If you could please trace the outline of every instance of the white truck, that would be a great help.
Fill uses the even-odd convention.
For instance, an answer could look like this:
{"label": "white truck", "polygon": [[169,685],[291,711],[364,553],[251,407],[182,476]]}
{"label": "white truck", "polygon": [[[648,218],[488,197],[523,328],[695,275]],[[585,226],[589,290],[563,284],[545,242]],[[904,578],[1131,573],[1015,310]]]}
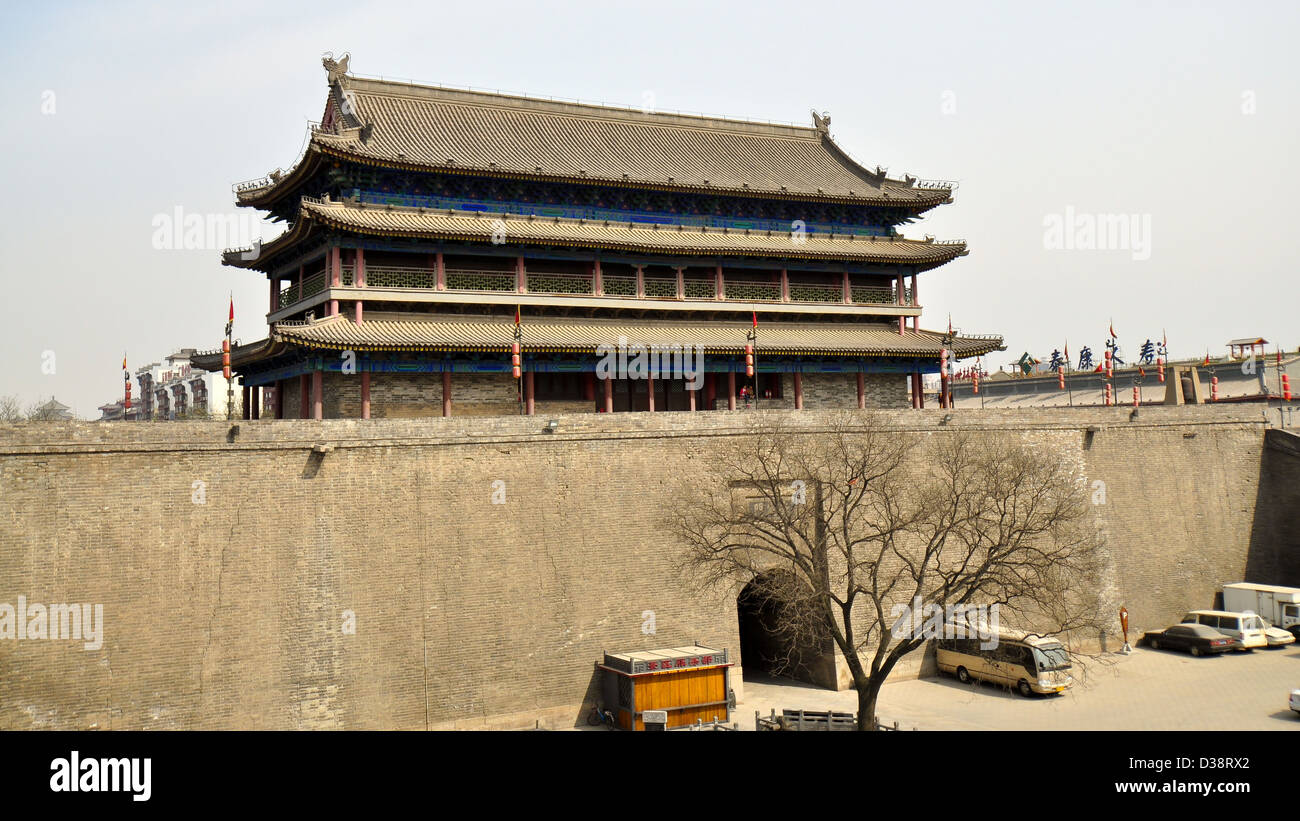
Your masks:
{"label": "white truck", "polygon": [[1236,612],[1250,611],[1262,617],[1273,626],[1288,630],[1300,640],[1300,588],[1242,582],[1223,585],[1224,610]]}

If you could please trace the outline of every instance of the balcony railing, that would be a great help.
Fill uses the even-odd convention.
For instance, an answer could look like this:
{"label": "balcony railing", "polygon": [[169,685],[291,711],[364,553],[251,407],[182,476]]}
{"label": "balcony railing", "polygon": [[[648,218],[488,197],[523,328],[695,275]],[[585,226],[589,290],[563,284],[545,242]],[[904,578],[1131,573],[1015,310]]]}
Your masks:
{"label": "balcony railing", "polygon": [[[702,277],[685,278],[682,282],[683,291],[679,297],[677,277],[642,277],[642,293],[638,294],[636,276],[607,275],[602,278],[602,297],[668,300],[711,301],[717,298],[715,279]],[[735,280],[724,277],[725,300],[730,302],[844,304],[842,284],[788,283],[789,299],[783,299],[781,282],[771,281]],[[517,275],[514,271],[463,269],[447,269],[445,273],[445,290],[452,292],[509,293],[517,290]],[[432,268],[377,265],[366,265],[366,288],[436,290],[437,272]],[[526,275],[526,293],[597,296],[592,275],[528,271]],[[328,288],[327,272],[322,270],[281,289],[277,307],[283,309],[324,291]],[[891,286],[850,285],[850,305],[899,305],[897,290]],[[354,266],[346,265],[341,268],[340,284],[348,288],[356,284]],[[912,291],[909,287],[903,291],[904,306],[914,306]]]}
{"label": "balcony railing", "polygon": [[725,296],[729,300],[749,302],[782,302],[781,283],[770,282],[736,281],[724,279]]}

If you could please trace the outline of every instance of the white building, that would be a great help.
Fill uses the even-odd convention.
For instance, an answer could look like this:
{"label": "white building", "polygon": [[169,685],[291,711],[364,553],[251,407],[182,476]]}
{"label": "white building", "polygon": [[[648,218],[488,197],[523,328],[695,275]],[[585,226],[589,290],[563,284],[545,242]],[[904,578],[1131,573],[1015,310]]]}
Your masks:
{"label": "white building", "polygon": [[[135,373],[139,388],[139,398],[133,397],[133,405],[138,405],[141,420],[167,420],[205,415],[215,418],[226,418],[228,395],[227,383],[220,372],[208,372],[191,365],[191,359],[196,352],[195,348],[185,348],[166,357],[162,363],[152,363],[137,369]],[[234,418],[239,418],[241,389],[238,379],[234,379],[233,389],[235,407]]]}

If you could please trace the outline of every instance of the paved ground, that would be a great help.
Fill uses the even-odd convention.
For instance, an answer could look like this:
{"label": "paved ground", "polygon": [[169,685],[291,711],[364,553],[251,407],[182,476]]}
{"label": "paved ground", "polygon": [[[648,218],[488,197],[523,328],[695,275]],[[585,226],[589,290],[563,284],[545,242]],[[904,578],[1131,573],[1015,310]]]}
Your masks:
{"label": "paved ground", "polygon": [[[1288,692],[1300,686],[1300,646],[1198,658],[1182,653],[1136,647],[1130,656],[1106,656],[1110,663],[1089,662],[1075,687],[1060,695],[1027,699],[989,684],[962,685],[951,676],[887,683],[881,693],[877,712],[881,721],[921,730],[1181,730],[1300,730],[1300,717],[1287,708]],[[857,712],[855,691],[834,692],[783,679],[746,677],[743,699],[733,718],[744,730],[753,730],[755,710],[767,716],[772,708],[835,710]]]}

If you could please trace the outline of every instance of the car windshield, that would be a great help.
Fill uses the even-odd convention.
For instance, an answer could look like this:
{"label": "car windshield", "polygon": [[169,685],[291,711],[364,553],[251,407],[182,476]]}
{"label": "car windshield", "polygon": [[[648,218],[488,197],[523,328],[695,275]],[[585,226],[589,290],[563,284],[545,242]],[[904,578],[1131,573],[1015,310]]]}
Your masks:
{"label": "car windshield", "polygon": [[1068,669],[1070,666],[1068,654],[1062,645],[1058,644],[1033,647],[1034,657],[1039,671],[1048,671]]}
{"label": "car windshield", "polygon": [[1260,617],[1256,616],[1248,617],[1243,620],[1243,629],[1252,630],[1261,630],[1266,628]]}

